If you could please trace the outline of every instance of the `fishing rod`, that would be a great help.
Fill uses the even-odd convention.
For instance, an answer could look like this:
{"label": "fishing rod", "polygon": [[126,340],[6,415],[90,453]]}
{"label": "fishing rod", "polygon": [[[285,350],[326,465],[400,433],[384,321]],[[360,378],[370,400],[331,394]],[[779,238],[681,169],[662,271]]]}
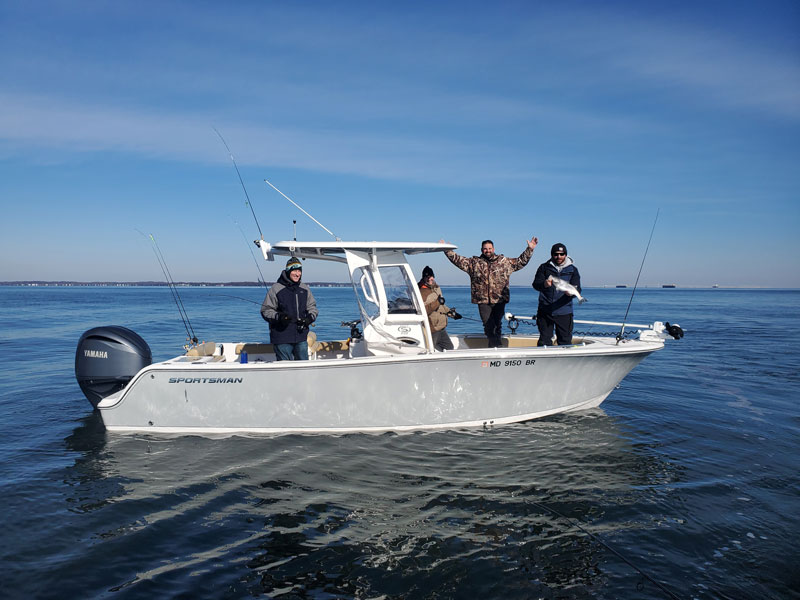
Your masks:
{"label": "fishing rod", "polygon": [[241,175],[233,155],[225,140],[219,131],[215,127],[214,130],[220,138],[225,147],[228,152],[235,169],[242,188],[246,197],[246,204],[250,209],[258,229],[260,235],[260,239],[264,240],[264,237],[255,213],[247,191],[242,179]]}
{"label": "fishing rod", "polygon": [[461,315],[461,318],[465,320],[470,321],[481,323],[483,323],[484,322],[479,319],[472,318]]}
{"label": "fishing rod", "polygon": [[660,207],[657,211],[650,235],[635,283],[632,292],[622,323],[620,331],[616,338],[616,344],[618,345],[623,338],[624,334],[625,324],[633,299],[643,267],[650,245],[658,218],[660,210]]}
{"label": "fishing rod", "polygon": [[266,288],[268,288],[258,262],[252,249],[249,244],[247,238],[238,222],[234,220],[234,222],[237,226],[247,247],[260,275],[259,282]]}
{"label": "fishing rod", "polygon": [[239,296],[232,295],[228,294],[208,294],[209,296],[213,296],[215,297],[220,296],[233,298],[252,303],[260,306],[264,303]]}
{"label": "fishing rod", "polygon": [[326,227],[323,225],[309,213],[306,211],[294,201],[276,187],[269,181],[265,178],[264,181],[266,183],[291,203],[302,212],[323,229],[337,241],[341,241],[342,240]]}
{"label": "fishing rod", "polygon": [[146,235],[138,229],[136,230],[145,237],[149,237],[153,245],[153,249],[162,271],[166,279],[167,283],[180,314],[189,340],[194,344],[198,344],[198,339],[194,331],[183,303],[174,281],[168,268],[166,262],[156,241],[152,234]]}

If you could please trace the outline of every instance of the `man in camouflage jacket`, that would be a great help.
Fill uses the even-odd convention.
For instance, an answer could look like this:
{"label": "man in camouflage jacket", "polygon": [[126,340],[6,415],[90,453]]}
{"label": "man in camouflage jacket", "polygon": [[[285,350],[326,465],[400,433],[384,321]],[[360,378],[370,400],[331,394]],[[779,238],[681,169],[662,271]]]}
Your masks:
{"label": "man in camouflage jacket", "polygon": [[489,240],[482,241],[481,255],[469,258],[461,256],[450,250],[445,251],[445,255],[455,266],[469,274],[471,282],[471,302],[478,305],[480,315],[489,347],[498,347],[502,345],[502,319],[505,312],[505,307],[510,298],[509,287],[510,274],[525,267],[528,263],[538,242],[538,238],[532,237],[523,253],[517,258],[508,258],[503,255],[495,254],[493,241]]}

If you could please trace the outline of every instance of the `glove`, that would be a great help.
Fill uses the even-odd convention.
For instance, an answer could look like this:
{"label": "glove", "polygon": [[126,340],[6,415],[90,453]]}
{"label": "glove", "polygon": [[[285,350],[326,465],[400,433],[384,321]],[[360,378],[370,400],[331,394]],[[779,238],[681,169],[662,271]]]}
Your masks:
{"label": "glove", "polygon": [[287,314],[283,312],[278,312],[277,317],[277,323],[280,325],[284,325],[288,324],[291,319],[291,317]]}
{"label": "glove", "polygon": [[439,304],[443,305],[445,304],[445,300],[443,296],[439,296],[438,298]]}
{"label": "glove", "polygon": [[307,328],[313,321],[314,320],[310,317],[304,317],[296,320],[298,330],[305,328]]}
{"label": "glove", "polygon": [[452,310],[448,313],[448,317],[449,316],[455,320],[458,320],[462,318],[462,314],[461,316],[455,309],[450,309]]}

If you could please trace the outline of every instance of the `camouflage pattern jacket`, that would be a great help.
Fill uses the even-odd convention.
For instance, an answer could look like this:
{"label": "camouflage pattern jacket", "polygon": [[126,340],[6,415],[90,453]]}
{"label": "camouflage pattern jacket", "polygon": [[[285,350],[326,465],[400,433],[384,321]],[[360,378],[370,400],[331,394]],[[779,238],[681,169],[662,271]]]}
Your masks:
{"label": "camouflage pattern jacket", "polygon": [[449,314],[451,309],[444,304],[444,300],[439,286],[434,284],[431,288],[419,281],[418,285],[420,290],[428,317],[432,332],[437,332],[447,328],[448,319],[447,315]]}
{"label": "camouflage pattern jacket", "polygon": [[512,273],[526,267],[533,253],[533,249],[528,247],[517,259],[508,258],[503,255],[496,255],[490,260],[482,256],[463,257],[450,250],[445,251],[445,255],[455,266],[469,274],[471,282],[471,302],[475,304],[494,304],[509,301],[509,278]]}

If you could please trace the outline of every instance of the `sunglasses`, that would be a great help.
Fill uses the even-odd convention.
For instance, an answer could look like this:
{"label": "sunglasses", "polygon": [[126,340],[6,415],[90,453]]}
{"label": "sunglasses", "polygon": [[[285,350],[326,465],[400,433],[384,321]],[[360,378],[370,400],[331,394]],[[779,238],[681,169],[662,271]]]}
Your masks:
{"label": "sunglasses", "polygon": [[551,255],[555,256],[566,256],[566,253],[562,252],[556,252]]}

